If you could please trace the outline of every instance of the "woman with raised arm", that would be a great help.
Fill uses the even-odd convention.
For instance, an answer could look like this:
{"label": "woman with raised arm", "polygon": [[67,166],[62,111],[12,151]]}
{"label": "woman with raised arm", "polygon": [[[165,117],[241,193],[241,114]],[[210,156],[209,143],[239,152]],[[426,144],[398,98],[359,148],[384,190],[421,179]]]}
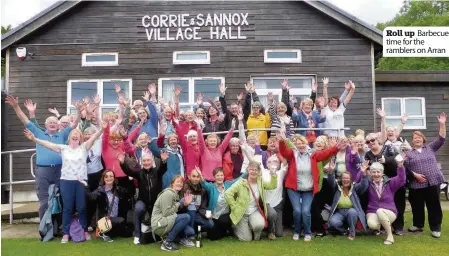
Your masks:
{"label": "woman with raised arm", "polygon": [[440,186],[444,181],[444,177],[441,168],[436,159],[436,152],[441,148],[445,141],[446,133],[446,124],[447,116],[444,112],[438,116],[439,128],[439,136],[432,142],[426,145],[426,137],[419,131],[414,131],[412,137],[413,149],[406,153],[406,168],[411,171],[413,175],[410,185],[409,194],[409,200],[412,207],[413,219],[413,226],[409,228],[409,232],[422,232],[425,222],[425,215],[424,206],[425,204],[428,212],[428,220],[430,229],[433,237],[438,238],[441,236],[441,227],[443,215],[440,199]]}
{"label": "woman with raised arm", "polygon": [[90,139],[84,142],[83,135],[80,130],[77,129],[72,131],[69,135],[68,140],[68,145],[54,144],[54,143],[36,138],[30,130],[26,129],[24,133],[27,138],[32,141],[53,151],[61,154],[62,162],[60,187],[63,207],[63,237],[60,243],[67,243],[69,240],[69,230],[75,205],[79,216],[81,225],[85,231],[86,240],[92,240],[87,230],[86,205],[85,201],[84,188],[82,184],[77,181],[80,179],[87,181],[87,161],[88,153],[98,137],[102,134],[106,124],[102,128],[97,131]]}
{"label": "woman with raised arm", "polygon": [[[286,127],[286,133],[287,137],[291,136],[295,133],[292,129],[294,128],[294,122],[292,117],[287,114],[288,107],[289,103],[288,101],[288,97],[282,97],[283,101],[278,104],[274,101],[274,97],[271,91],[267,96],[268,112],[270,116],[271,122],[271,129],[280,129],[282,125]],[[288,80],[283,80],[282,87],[283,91],[288,91],[290,88],[288,84]],[[275,137],[276,134],[273,130],[271,133],[271,137]]]}
{"label": "woman with raised arm", "polygon": [[260,240],[261,233],[264,228],[268,226],[267,218],[268,216],[268,211],[266,197],[266,190],[276,189],[277,185],[277,177],[275,173],[271,173],[271,181],[264,181],[261,176],[261,164],[256,161],[250,161],[247,171],[248,175],[247,179],[240,179],[229,188],[225,193],[225,199],[229,206],[231,211],[230,217],[232,221],[235,235],[242,241]]}
{"label": "woman with raised arm", "polygon": [[383,143],[386,145],[391,145],[397,153],[401,153],[401,147],[405,140],[399,136],[404,126],[408,119],[407,115],[402,116],[401,121],[401,122],[398,127],[388,126],[386,126],[386,114],[384,110],[379,108],[377,110],[378,115],[380,116],[382,121],[381,124],[381,130],[382,138],[385,142]]}
{"label": "woman with raised arm", "polygon": [[165,239],[162,243],[161,250],[170,251],[174,251],[178,250],[177,246],[173,243],[179,238],[181,244],[187,247],[193,247],[194,243],[188,238],[195,235],[195,231],[189,226],[190,220],[190,215],[186,213],[180,214],[176,214],[181,210],[188,207],[192,201],[193,197],[190,192],[186,192],[181,200],[179,195],[184,185],[184,177],[177,175],[172,180],[169,187],[165,189],[159,194],[155,203],[151,217],[151,226],[154,233],[161,237],[165,237]]}
{"label": "woman with raised arm", "polygon": [[136,110],[138,116],[138,120],[133,126],[130,130],[130,132],[134,130],[142,121],[143,123],[140,132],[141,133],[145,132],[147,134],[151,137],[157,137],[158,121],[158,114],[155,106],[150,98],[150,94],[154,99],[156,92],[156,87],[154,83],[149,85],[149,91],[145,92],[143,97],[146,102],[147,107],[141,107]]}
{"label": "woman with raised arm", "polygon": [[[268,113],[264,114],[261,113],[262,106],[260,102],[257,101],[252,104],[252,112],[249,116],[247,120],[247,126],[248,132],[248,136],[253,134],[259,136],[260,146],[265,150],[267,149],[268,139],[266,128],[270,128],[271,126],[271,121],[270,116]],[[258,129],[264,129],[260,131],[253,131]]]}
{"label": "woman with raised arm", "polygon": [[336,130],[327,130],[326,134],[331,137],[338,136],[344,136],[345,133],[344,130],[337,130],[343,128],[344,128],[344,113],[348,104],[351,100],[354,94],[355,90],[355,84],[351,80],[348,82],[351,88],[347,96],[342,103],[338,96],[332,96],[328,102],[328,85],[329,79],[324,77],[323,82],[323,93],[325,101],[325,106],[324,110],[326,118],[325,128],[332,128]]}
{"label": "woman with raised arm", "polygon": [[229,143],[229,147],[225,154],[223,156],[223,164],[224,180],[229,181],[237,178],[240,177],[244,158],[242,152],[240,152],[240,140],[237,138],[232,137]]}
{"label": "woman with raised arm", "polygon": [[[196,166],[200,166],[200,156],[204,153],[200,149],[198,142],[198,131],[197,133],[198,127],[197,123],[194,118],[193,121],[194,125],[188,127],[188,129],[182,128],[181,127],[182,122],[177,122],[179,121],[174,119],[172,122],[177,134],[179,137],[179,143],[181,147],[186,168],[186,176],[189,177],[191,172]],[[186,111],[187,122],[191,117],[196,118],[192,112]],[[183,124],[191,124],[186,122]]]}

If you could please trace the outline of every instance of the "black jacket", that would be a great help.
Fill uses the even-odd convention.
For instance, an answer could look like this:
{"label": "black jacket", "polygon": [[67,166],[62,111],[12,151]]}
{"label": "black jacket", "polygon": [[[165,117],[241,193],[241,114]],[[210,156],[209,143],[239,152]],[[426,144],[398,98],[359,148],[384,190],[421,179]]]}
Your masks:
{"label": "black jacket", "polygon": [[393,148],[389,145],[384,145],[382,149],[379,154],[375,155],[373,153],[370,149],[365,155],[365,160],[369,160],[370,161],[369,165],[370,165],[374,162],[378,162],[384,155],[385,161],[384,165],[383,163],[384,169],[384,174],[388,177],[393,177],[397,176],[397,164],[395,160],[395,158],[397,154]]}
{"label": "black jacket", "polygon": [[[95,201],[98,207],[98,219],[108,216],[110,204],[108,200],[106,192],[104,186],[100,186],[95,190],[90,193],[90,189],[86,186],[85,192],[87,197],[89,201]],[[113,193],[114,193],[115,197],[119,199],[118,206],[118,217],[122,217],[126,219],[127,211],[127,202],[133,195],[128,192],[125,188],[115,185],[114,185],[112,189]],[[124,207],[120,206],[124,205]]]}
{"label": "black jacket", "polygon": [[167,164],[163,162],[158,158],[154,158],[155,163],[155,167],[148,170],[146,169],[139,169],[131,170],[126,163],[121,164],[121,167],[125,174],[138,180],[138,184],[139,192],[139,200],[143,201],[149,209],[152,209],[159,193],[161,192],[162,188],[162,176],[167,170]]}
{"label": "black jacket", "polygon": [[[232,128],[237,131],[238,130],[239,122],[239,121],[237,116],[233,116],[229,109],[227,108],[227,104],[224,96],[220,96],[219,98],[222,108],[223,113],[225,114],[224,121],[222,122],[222,126],[221,130],[226,131],[230,130]],[[235,127],[232,127],[232,120],[235,119],[236,121],[235,123]],[[239,137],[239,135],[238,133],[234,133],[233,137]],[[247,123],[243,122],[245,128],[246,130],[246,124]]]}
{"label": "black jacket", "polygon": [[[206,218],[206,212],[208,209],[208,200],[209,202],[208,194],[206,190],[202,188],[201,184],[196,185],[192,185],[190,181],[189,180],[185,182],[183,190],[181,191],[180,198],[183,198],[186,191],[190,191],[193,196],[198,195],[202,196],[201,197],[201,202],[199,207],[196,211],[204,218]],[[188,206],[182,208],[179,212],[187,212],[188,208]]]}

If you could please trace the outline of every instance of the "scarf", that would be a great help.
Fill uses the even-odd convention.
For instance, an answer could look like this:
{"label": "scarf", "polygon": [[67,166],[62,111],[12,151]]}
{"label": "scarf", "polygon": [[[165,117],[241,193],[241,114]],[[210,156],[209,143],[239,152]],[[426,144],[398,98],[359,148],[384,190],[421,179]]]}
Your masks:
{"label": "scarf", "polygon": [[183,161],[181,149],[178,144],[178,147],[176,149],[172,149],[172,148],[168,146],[166,147],[166,151],[170,153],[171,154],[175,154],[178,158],[180,162],[180,175],[183,177],[185,177],[184,163]]}
{"label": "scarf", "polygon": [[380,184],[378,184],[375,182],[373,182],[374,184],[375,189],[379,199],[381,198],[383,191],[383,182],[380,182]]}

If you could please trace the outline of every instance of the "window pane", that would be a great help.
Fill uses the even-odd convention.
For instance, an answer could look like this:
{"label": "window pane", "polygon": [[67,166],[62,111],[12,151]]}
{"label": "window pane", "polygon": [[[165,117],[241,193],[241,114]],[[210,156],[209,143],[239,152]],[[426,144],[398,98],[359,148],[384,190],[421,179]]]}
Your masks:
{"label": "window pane", "polygon": [[[281,84],[284,78],[254,78],[253,81],[254,85],[256,89],[280,89],[282,88]],[[302,79],[296,78],[291,78],[285,77],[285,79],[288,79],[289,85],[293,88],[311,88],[312,84],[312,78],[306,78]]]}
{"label": "window pane", "polygon": [[76,109],[71,107],[70,109],[69,107],[69,113],[67,114],[76,114],[77,110],[76,112]]}
{"label": "window pane", "polygon": [[401,101],[398,99],[386,99],[388,100],[384,100],[384,105],[385,111],[387,116],[401,116]]}
{"label": "window pane", "polygon": [[116,84],[120,85],[121,89],[121,94],[122,92],[125,96],[125,97],[129,98],[129,82],[127,81],[106,81],[108,82],[103,82],[103,104],[117,104],[117,95],[115,91],[114,87]]}
{"label": "window pane", "polygon": [[419,99],[405,99],[405,114],[410,115],[408,116],[419,115],[423,115],[422,110],[422,101]]}
{"label": "window pane", "polygon": [[116,55],[86,55],[86,62],[115,62],[116,60]]}
{"label": "window pane", "polygon": [[188,110],[192,110],[193,109],[192,106],[188,105],[187,105],[182,106],[181,104],[180,109],[180,110],[183,114],[184,113]]}
{"label": "window pane", "polygon": [[400,125],[401,121],[401,119],[400,118],[396,119],[391,119],[387,118],[386,120],[386,124],[387,126],[398,127]]}
{"label": "window pane", "polygon": [[70,105],[74,101],[79,101],[83,100],[83,98],[87,96],[91,98],[95,95],[97,94],[97,82],[72,82],[71,85],[72,85],[71,92],[71,100]]}
{"label": "window pane", "polygon": [[267,52],[267,58],[292,58],[296,59],[298,53],[296,52]]}
{"label": "window pane", "polygon": [[422,119],[408,119],[405,125],[406,126],[424,126],[424,120]]}
{"label": "window pane", "polygon": [[218,86],[221,82],[221,79],[195,79],[194,82],[194,97],[196,100],[196,96],[197,92],[201,92],[203,96],[203,101],[206,102],[210,96],[211,100],[212,99],[219,96],[219,91]]}
{"label": "window pane", "polygon": [[207,53],[177,53],[176,56],[177,60],[206,60],[207,58]]}
{"label": "window pane", "polygon": [[105,113],[117,112],[116,111],[117,108],[115,107],[109,107],[107,108],[101,108],[101,112],[103,117]]}
{"label": "window pane", "polygon": [[180,86],[182,90],[180,94],[179,99],[180,103],[188,103],[189,101],[189,81],[187,80],[163,80],[162,83],[162,97],[166,102],[170,101],[174,101],[175,98],[174,93],[175,86]]}

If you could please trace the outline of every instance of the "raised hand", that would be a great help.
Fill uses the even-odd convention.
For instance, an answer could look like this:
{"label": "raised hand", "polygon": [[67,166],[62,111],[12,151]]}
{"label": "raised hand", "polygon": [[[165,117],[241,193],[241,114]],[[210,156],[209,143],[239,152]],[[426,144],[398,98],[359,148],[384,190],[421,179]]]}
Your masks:
{"label": "raised hand", "polygon": [[386,114],[384,110],[380,108],[377,108],[377,113],[381,118],[385,118],[386,116]]}
{"label": "raised hand", "polygon": [[14,98],[14,97],[8,95],[6,98],[5,103],[9,104],[12,108],[13,106],[13,108],[18,106],[18,97]]}
{"label": "raised hand", "polygon": [[127,134],[126,130],[123,125],[120,125],[119,129],[119,133],[123,139],[124,138],[128,135]]}
{"label": "raised hand", "polygon": [[193,199],[193,197],[191,193],[189,192],[191,191],[186,191],[186,193],[184,195],[184,202],[185,206],[186,206],[190,205]]}
{"label": "raised hand", "polygon": [[329,139],[329,143],[330,147],[333,147],[337,145],[337,137],[332,137],[330,138]]}
{"label": "raised hand", "polygon": [[247,81],[246,85],[245,83],[245,88],[248,93],[251,93],[251,89],[252,85],[250,81]]}
{"label": "raised hand", "polygon": [[159,100],[158,101],[161,107],[164,107],[165,101],[163,98],[159,98]]}
{"label": "raised hand", "polygon": [[355,90],[355,85],[352,80],[349,80],[348,82],[350,85],[352,90]]}
{"label": "raised hand", "polygon": [[322,80],[323,86],[326,86],[327,87],[329,82],[329,78],[328,77],[324,77]]}
{"label": "raised hand", "polygon": [[99,94],[95,95],[93,99],[95,104],[98,106],[101,102],[101,99],[99,95],[97,95]]}
{"label": "raised hand", "polygon": [[169,157],[169,153],[166,151],[161,151],[160,156],[161,156],[161,160],[164,162],[165,162],[167,161]]}
{"label": "raised hand", "polygon": [[317,92],[318,88],[318,83],[314,83],[312,87],[312,92]]}
{"label": "raised hand", "polygon": [[281,83],[282,89],[285,90],[290,90],[291,88],[291,86],[289,84],[287,79],[284,79]]}
{"label": "raised hand", "polygon": [[152,83],[148,85],[148,90],[151,95],[155,95],[156,93],[156,87],[155,83]]}
{"label": "raised hand", "polygon": [[117,94],[120,93],[121,89],[120,85],[119,84],[115,84],[114,87],[114,89]]}
{"label": "raised hand", "polygon": [[365,160],[360,166],[361,171],[365,174],[369,167],[369,160]]}
{"label": "raised hand", "polygon": [[202,181],[204,179],[201,171],[199,167],[197,166],[195,166],[195,170],[199,175],[201,178]]}
{"label": "raised hand", "polygon": [[147,91],[143,93],[145,94],[141,97],[144,99],[144,100],[149,101],[150,97],[150,93]]}
{"label": "raised hand", "polygon": [[241,93],[237,95],[237,100],[239,101],[243,100],[244,94],[243,92],[239,92]]}
{"label": "raised hand", "polygon": [[36,107],[37,107],[36,103],[33,104],[33,101],[31,99],[27,99],[26,101],[25,99],[24,105],[30,113],[34,113],[36,111]]}
{"label": "raised hand", "polygon": [[83,103],[85,104],[89,104],[90,102],[90,98],[91,97],[87,96],[83,98]]}
{"label": "raised hand", "polygon": [[197,95],[197,105],[200,106],[203,102],[203,96],[201,92],[198,92]]}
{"label": "raised hand", "polygon": [[82,111],[84,108],[84,104],[79,102],[80,101],[76,101],[72,103],[76,108],[79,112],[83,112]]}
{"label": "raised hand", "polygon": [[226,90],[227,88],[224,84],[220,83],[219,86],[219,91],[221,95],[225,95]]}
{"label": "raised hand", "polygon": [[93,104],[88,104],[86,108],[86,110],[87,114],[88,114],[92,115],[94,112],[96,108],[97,107]]}
{"label": "raised hand", "polygon": [[332,171],[335,170],[336,166],[336,163],[334,159],[332,159],[329,164],[328,171],[328,173],[334,172]]}
{"label": "raised hand", "polygon": [[243,121],[244,116],[242,112],[238,112],[240,113],[237,115],[237,117],[240,122]]}
{"label": "raised hand", "polygon": [[182,89],[180,86],[176,86],[175,90],[174,88],[174,93],[176,97],[179,97],[180,93],[181,93]]}
{"label": "raised hand", "polygon": [[28,129],[24,129],[24,134],[26,137],[27,138],[31,141],[35,141],[35,137],[33,133],[29,130]]}
{"label": "raised hand", "polygon": [[441,124],[445,124],[447,119],[447,115],[443,112],[437,117],[439,123]]}
{"label": "raised hand", "polygon": [[56,108],[51,109],[53,108],[48,108],[48,111],[56,116],[60,116],[59,113]]}
{"label": "raised hand", "polygon": [[408,118],[408,117],[405,113],[401,118],[401,122],[404,124],[407,122]]}
{"label": "raised hand", "polygon": [[351,85],[349,83],[345,83],[345,85],[344,86],[346,91],[349,91],[351,89]]}

